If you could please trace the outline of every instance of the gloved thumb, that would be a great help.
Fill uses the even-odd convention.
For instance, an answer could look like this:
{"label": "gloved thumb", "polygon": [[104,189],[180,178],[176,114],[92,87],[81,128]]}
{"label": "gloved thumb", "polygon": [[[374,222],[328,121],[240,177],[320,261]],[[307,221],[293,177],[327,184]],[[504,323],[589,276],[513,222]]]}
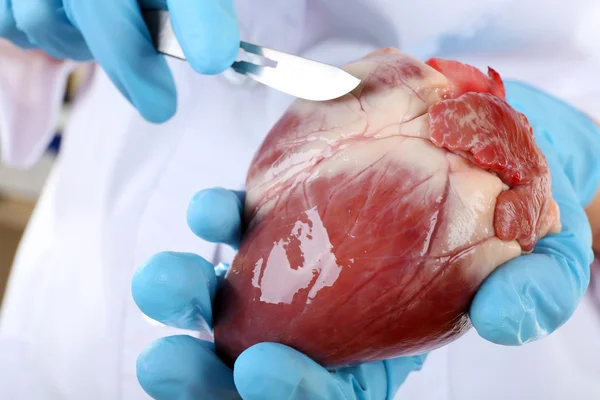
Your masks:
{"label": "gloved thumb", "polygon": [[338,381],[324,368],[303,354],[284,345],[273,343],[260,343],[248,349],[240,355],[234,366],[234,382],[239,393],[244,400],[294,400],[309,399],[313,400],[346,399]]}

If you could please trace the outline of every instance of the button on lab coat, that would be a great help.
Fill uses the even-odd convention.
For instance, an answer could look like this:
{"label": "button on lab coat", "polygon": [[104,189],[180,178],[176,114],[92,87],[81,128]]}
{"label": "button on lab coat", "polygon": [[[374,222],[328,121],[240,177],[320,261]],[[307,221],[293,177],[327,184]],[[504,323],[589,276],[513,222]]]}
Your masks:
{"label": "button on lab coat", "polygon": [[[147,399],[135,376],[135,359],[152,339],[183,332],[145,319],[132,300],[129,283],[136,266],[162,250],[194,252],[213,262],[232,260],[231,249],[199,240],[187,228],[185,214],[189,199],[200,189],[218,186],[241,190],[252,155],[292,98],[234,75],[200,76],[182,61],[170,60],[180,96],[177,116],[163,125],[148,124],[119,94],[102,70],[90,64],[90,78],[79,93],[63,139],[63,147],[18,251],[0,320],[0,397],[14,400]],[[587,37],[596,35],[593,1],[505,0],[406,1],[390,0],[288,0],[284,2],[237,1],[243,39],[334,64],[343,64],[380,47],[393,46],[422,58],[436,55],[453,57],[485,68],[489,63],[504,76],[520,78],[543,88],[600,118],[600,82],[597,77],[600,46],[592,46]],[[474,331],[452,344],[431,354],[422,371],[411,375],[396,397],[400,399],[438,400],[501,399],[600,399],[600,322],[591,291],[570,321],[550,338],[521,348],[500,347],[484,342]],[[52,136],[66,75],[74,65],[2,47],[0,70],[0,129],[3,161],[14,166],[27,166],[36,161]]]}

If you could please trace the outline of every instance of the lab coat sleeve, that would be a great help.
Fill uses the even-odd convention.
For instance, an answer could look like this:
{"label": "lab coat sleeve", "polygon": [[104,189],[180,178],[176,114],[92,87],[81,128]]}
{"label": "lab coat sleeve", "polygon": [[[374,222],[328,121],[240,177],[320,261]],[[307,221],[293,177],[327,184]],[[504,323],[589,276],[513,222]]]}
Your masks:
{"label": "lab coat sleeve", "polygon": [[75,69],[75,62],[54,60],[40,51],[24,51],[6,41],[0,40],[0,154],[2,163],[15,168],[27,168],[34,164],[44,152],[56,133],[66,87],[69,75]]}

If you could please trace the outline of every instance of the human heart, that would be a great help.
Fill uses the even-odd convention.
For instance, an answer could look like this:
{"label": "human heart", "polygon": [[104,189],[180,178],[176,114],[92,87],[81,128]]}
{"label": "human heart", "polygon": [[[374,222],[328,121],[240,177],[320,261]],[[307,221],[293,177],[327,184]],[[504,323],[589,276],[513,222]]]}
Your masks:
{"label": "human heart", "polygon": [[215,345],[220,355],[231,364],[244,349],[260,342],[276,342],[291,346],[327,367],[340,366],[424,353],[449,343],[471,328],[468,312],[473,297],[483,280],[499,265],[532,249],[543,235],[560,231],[559,210],[551,195],[551,178],[545,158],[537,146],[528,119],[506,103],[503,81],[491,68],[486,75],[475,68],[455,61],[432,59],[426,63],[392,49],[382,49],[344,67],[363,82],[351,93],[337,100],[321,103],[296,100],[269,133],[253,160],[247,179],[246,230],[243,242],[217,296],[215,307]]}

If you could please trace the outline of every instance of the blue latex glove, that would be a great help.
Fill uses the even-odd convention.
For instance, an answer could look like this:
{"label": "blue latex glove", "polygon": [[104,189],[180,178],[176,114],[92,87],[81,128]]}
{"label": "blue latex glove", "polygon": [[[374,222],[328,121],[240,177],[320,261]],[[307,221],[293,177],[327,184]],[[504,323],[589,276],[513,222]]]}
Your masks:
{"label": "blue latex glove", "polygon": [[474,327],[482,337],[495,343],[506,345],[521,345],[547,336],[566,322],[572,315],[588,287],[590,274],[590,265],[593,260],[591,229],[584,210],[600,187],[600,164],[597,159],[600,152],[600,130],[587,116],[553,97],[527,85],[517,82],[506,82],[507,100],[514,108],[527,116],[534,130],[537,142],[547,159],[552,175],[552,192],[561,212],[562,232],[542,239],[531,254],[522,256],[503,265],[491,274],[477,293],[471,307],[470,314]]}
{"label": "blue latex glove", "polygon": [[[420,356],[369,363],[330,372],[302,354],[288,347],[273,343],[263,343],[253,346],[242,353],[235,363],[233,371],[224,365],[215,353],[213,344],[185,335],[159,339],[148,346],[138,359],[137,372],[140,384],[149,395],[156,399],[206,399],[289,400],[297,399],[342,400],[392,399],[395,392],[411,371],[420,369],[425,357]],[[154,257],[136,271],[132,284],[133,297],[140,309],[148,316],[170,326],[198,331],[209,330],[212,323],[212,302],[226,268],[220,265],[216,270],[209,262],[194,254],[162,253]],[[220,189],[210,189],[199,193],[192,201],[188,210],[188,223],[193,232],[207,241],[225,243],[237,248],[241,234],[242,194]]]}
{"label": "blue latex glove", "polygon": [[164,122],[174,114],[177,106],[175,84],[165,59],[154,48],[148,31],[140,13],[140,7],[147,9],[169,9],[175,33],[190,64],[198,73],[213,74],[222,72],[234,62],[239,49],[239,33],[233,0],[103,0],[93,1],[71,0],[0,0],[0,36],[23,48],[38,48],[57,59],[73,59],[79,61],[95,60],[100,64],[120,91],[139,111],[143,117],[152,122]]}

